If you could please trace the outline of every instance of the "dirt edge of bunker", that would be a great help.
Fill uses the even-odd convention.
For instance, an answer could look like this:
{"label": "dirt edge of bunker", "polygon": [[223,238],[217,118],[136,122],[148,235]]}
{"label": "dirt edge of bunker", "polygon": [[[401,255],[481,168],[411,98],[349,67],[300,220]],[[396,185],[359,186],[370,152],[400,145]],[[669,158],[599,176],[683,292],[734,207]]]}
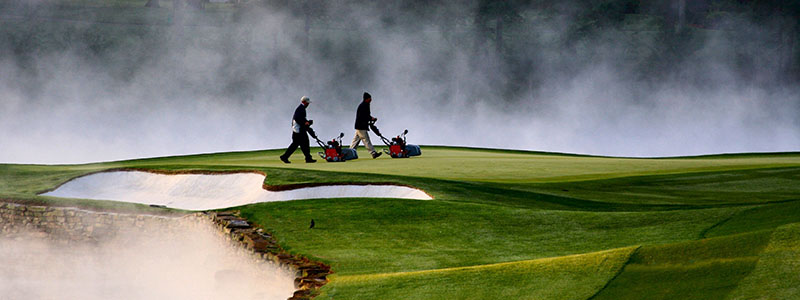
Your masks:
{"label": "dirt edge of bunker", "polygon": [[217,212],[204,212],[200,213],[211,219],[213,223],[226,233],[231,240],[265,260],[275,263],[294,271],[296,275],[294,282],[295,290],[290,300],[309,300],[319,295],[320,288],[329,282],[328,276],[333,273],[329,265],[298,255],[290,253],[282,248],[272,234],[265,231],[255,226],[248,220],[240,216],[238,211],[221,211]]}

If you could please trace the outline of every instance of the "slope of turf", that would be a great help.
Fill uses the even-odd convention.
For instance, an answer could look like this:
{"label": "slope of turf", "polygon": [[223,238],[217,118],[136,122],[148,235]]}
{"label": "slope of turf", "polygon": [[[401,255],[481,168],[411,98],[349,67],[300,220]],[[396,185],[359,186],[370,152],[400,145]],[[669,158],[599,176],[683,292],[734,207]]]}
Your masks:
{"label": "slope of turf", "polygon": [[756,232],[683,243],[641,247],[632,256],[628,264],[624,266],[623,271],[602,290],[590,299],[712,299],[723,299],[737,286],[738,282],[752,272],[758,260],[759,255],[769,240],[771,232]]}
{"label": "slope of turf", "polygon": [[[448,147],[424,147],[422,156],[406,159],[361,159],[340,163],[302,164],[302,155],[297,153],[291,158],[295,163],[287,165],[280,162],[278,157],[283,152],[279,150],[218,153],[156,158],[82,165],[84,167],[121,167],[136,166],[140,167],[166,165],[271,167],[292,169],[391,175],[442,179],[447,180],[501,183],[534,183],[580,181],[637,176],[774,168],[800,166],[800,153],[788,153],[748,155],[726,155],[703,157],[661,158],[623,158],[564,155],[552,153],[488,150]],[[312,148],[312,152],[317,152],[320,148]],[[363,156],[365,150],[360,149]]]}
{"label": "slope of turf", "polygon": [[[798,166],[800,159],[800,153],[765,154],[756,156],[724,156],[653,159],[601,157],[562,155],[553,153],[489,151],[479,149],[444,147],[424,147],[422,156],[409,159],[361,159],[349,161],[343,164],[303,164],[301,155],[297,153],[290,159],[296,162],[286,166],[277,159],[281,151],[256,152],[246,152],[226,154],[211,154],[165,159],[142,160],[137,163],[158,164],[167,161],[188,164],[209,164],[212,157],[214,165],[242,165],[342,172],[351,172],[433,178],[449,180],[501,183],[527,183],[577,181],[648,175],[673,174],[692,172],[717,171]],[[312,152],[320,151],[314,148]]]}
{"label": "slope of turf", "polygon": [[586,299],[603,287],[618,271],[629,258],[635,248],[634,247],[578,255],[486,265],[474,267],[453,268],[428,271],[366,275],[336,276],[332,279],[338,284],[326,286],[320,299]]}
{"label": "slope of turf", "polygon": [[787,224],[796,223],[800,223],[800,201],[793,201],[785,203],[778,203],[770,205],[763,205],[744,210],[735,214],[709,229],[704,235],[710,237],[734,234],[740,232],[759,230],[772,229]]}
{"label": "slope of turf", "polygon": [[771,202],[791,200],[800,200],[800,167],[784,167],[782,168],[765,168],[663,175],[637,176],[611,179],[531,185],[517,188],[567,197],[600,200],[605,202],[663,204],[689,204],[698,205],[705,204],[746,203],[755,204],[761,202]]}
{"label": "slope of turf", "polygon": [[800,299],[800,254],[800,238],[800,224],[796,223],[780,227],[772,234],[770,242],[761,254],[754,270],[742,280],[727,299]]}
{"label": "slope of turf", "polygon": [[[762,292],[779,299],[796,295],[795,280],[800,271],[792,257],[800,257],[796,224],[800,221],[800,153],[726,155],[654,159],[613,158],[518,151],[440,147],[423,147],[423,156],[409,159],[361,159],[343,163],[283,164],[276,158],[283,150],[203,154],[78,165],[0,165],[0,198],[24,203],[94,207],[110,210],[160,212],[156,208],[124,203],[46,197],[36,195],[77,176],[110,169],[131,168],[171,171],[220,171],[257,170],[267,174],[265,184],[275,186],[354,182],[366,183],[385,182],[419,187],[435,197],[433,201],[386,199],[319,199],[257,204],[238,208],[244,216],[273,233],[285,249],[330,263],[335,272],[322,297],[341,299],[442,299],[461,298],[484,299],[512,298],[551,299],[622,299],[645,295],[662,295],[654,298],[721,299],[726,297],[749,298]],[[776,292],[766,293],[761,286],[775,287]],[[313,230],[307,229],[311,218],[317,223]],[[792,275],[793,280],[779,280]]]}
{"label": "slope of turf", "polygon": [[[738,211],[734,209],[683,210],[659,212],[631,212],[609,213],[531,209],[482,204],[436,201],[344,199],[322,199],[318,200],[265,203],[241,208],[243,216],[265,226],[281,239],[282,244],[292,250],[307,254],[335,264],[337,274],[346,275],[424,270],[478,265],[592,252],[647,243],[656,244],[695,239],[707,228]],[[307,229],[312,218],[317,226],[312,230]]]}

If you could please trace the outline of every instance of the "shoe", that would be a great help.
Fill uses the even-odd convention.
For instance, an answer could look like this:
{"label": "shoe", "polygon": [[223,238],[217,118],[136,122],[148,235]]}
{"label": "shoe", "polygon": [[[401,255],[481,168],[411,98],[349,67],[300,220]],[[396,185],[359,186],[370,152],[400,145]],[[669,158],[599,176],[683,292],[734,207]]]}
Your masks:
{"label": "shoe", "polygon": [[374,159],[382,155],[382,153],[380,152],[376,152],[372,154],[372,158]]}
{"label": "shoe", "polygon": [[292,163],[288,160],[289,159],[283,156],[280,156],[280,160],[285,163],[288,164]]}
{"label": "shoe", "polygon": [[310,160],[308,159],[304,162],[309,163],[315,163],[316,161],[317,160],[311,159]]}

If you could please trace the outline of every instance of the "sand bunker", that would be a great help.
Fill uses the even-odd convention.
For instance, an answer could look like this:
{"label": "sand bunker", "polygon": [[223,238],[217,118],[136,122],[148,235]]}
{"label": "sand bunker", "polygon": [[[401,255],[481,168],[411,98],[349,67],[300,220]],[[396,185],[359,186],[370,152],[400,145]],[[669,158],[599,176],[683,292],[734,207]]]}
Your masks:
{"label": "sand bunker", "polygon": [[56,197],[119,201],[146,204],[162,205],[173,208],[191,210],[205,210],[226,208],[261,202],[283,201],[304,199],[365,197],[370,198],[394,198],[428,200],[433,199],[421,190],[408,187],[391,185],[343,185],[321,186],[274,192],[263,189],[264,175],[252,173],[219,174],[215,175],[187,174],[167,175],[136,171],[116,171],[97,173],[73,179],[56,189],[43,195]]}

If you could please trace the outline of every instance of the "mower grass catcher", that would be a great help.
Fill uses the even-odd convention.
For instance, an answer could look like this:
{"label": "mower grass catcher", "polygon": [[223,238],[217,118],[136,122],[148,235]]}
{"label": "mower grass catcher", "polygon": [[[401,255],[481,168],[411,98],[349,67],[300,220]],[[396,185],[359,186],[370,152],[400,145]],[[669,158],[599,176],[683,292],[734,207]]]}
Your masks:
{"label": "mower grass catcher", "polygon": [[383,136],[375,125],[375,121],[371,121],[369,124],[370,130],[380,137],[383,143],[387,145],[389,149],[384,149],[384,152],[389,155],[393,158],[407,158],[413,156],[417,156],[421,155],[421,148],[417,145],[407,144],[406,139],[407,129],[400,135],[391,138],[391,141]]}
{"label": "mower grass catcher", "polygon": [[355,150],[347,148],[342,148],[341,143],[341,139],[344,135],[344,133],[340,133],[338,137],[324,143],[319,139],[313,131],[310,131],[312,136],[324,151],[318,153],[322,158],[329,162],[343,162],[347,160],[356,159],[358,158]]}

